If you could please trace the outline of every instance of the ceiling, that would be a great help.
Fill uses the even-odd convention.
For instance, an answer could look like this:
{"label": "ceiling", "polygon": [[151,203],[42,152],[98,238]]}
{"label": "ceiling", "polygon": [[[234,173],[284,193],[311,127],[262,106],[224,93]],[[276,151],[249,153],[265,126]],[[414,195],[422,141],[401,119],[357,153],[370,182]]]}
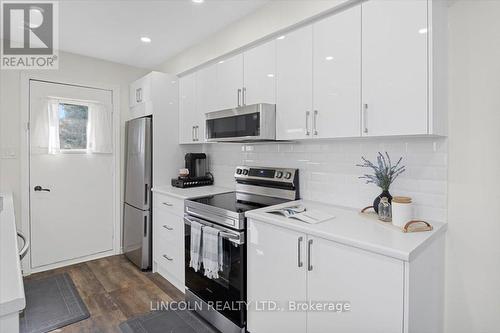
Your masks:
{"label": "ceiling", "polygon": [[[269,0],[207,0],[203,3],[195,3],[190,0],[165,0],[161,1],[123,0],[89,0],[83,1],[66,0],[60,1],[59,14],[59,48],[63,51],[94,57],[125,64],[147,68],[153,68],[169,58],[192,45],[200,42],[208,36],[243,17],[265,4]],[[142,36],[150,37],[152,42],[148,44],[139,41]]]}

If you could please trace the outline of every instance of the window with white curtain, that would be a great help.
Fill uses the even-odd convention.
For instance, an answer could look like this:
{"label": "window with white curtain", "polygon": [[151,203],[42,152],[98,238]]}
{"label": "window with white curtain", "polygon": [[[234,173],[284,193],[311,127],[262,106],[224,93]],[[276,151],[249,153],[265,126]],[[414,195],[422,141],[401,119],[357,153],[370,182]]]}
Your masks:
{"label": "window with white curtain", "polygon": [[51,98],[42,100],[40,112],[33,115],[33,127],[31,140],[33,149],[35,153],[42,153],[54,154],[70,152],[75,153],[90,153],[111,154],[113,151],[113,142],[112,138],[113,128],[111,106],[87,101],[79,101]]}

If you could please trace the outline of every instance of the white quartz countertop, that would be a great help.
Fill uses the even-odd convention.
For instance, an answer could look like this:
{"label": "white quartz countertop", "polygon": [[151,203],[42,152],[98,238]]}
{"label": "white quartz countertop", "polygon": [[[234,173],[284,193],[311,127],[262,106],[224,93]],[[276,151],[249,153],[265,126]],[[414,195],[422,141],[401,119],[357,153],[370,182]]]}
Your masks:
{"label": "white quartz countertop", "polygon": [[[439,222],[430,222],[433,226],[433,230],[425,232],[405,233],[395,229],[391,226],[381,223],[362,215],[356,210],[308,201],[300,200],[247,212],[246,217],[269,223],[322,238],[406,261],[410,261],[437,236],[445,232],[447,225]],[[278,214],[266,213],[270,210],[283,207],[295,206],[300,203],[308,209],[316,209],[335,216],[335,218],[316,224],[310,224],[291,218],[287,218]]]}
{"label": "white quartz countertop", "polygon": [[25,300],[24,287],[20,263],[17,236],[17,232],[15,220],[12,195],[0,193],[0,200],[2,200],[2,208],[0,212],[0,317],[17,312],[25,308]]}
{"label": "white quartz countertop", "polygon": [[204,186],[188,188],[180,188],[174,187],[170,185],[160,185],[158,186],[154,186],[152,189],[153,192],[171,196],[180,199],[184,200],[185,199],[201,197],[221,193],[230,192],[234,190],[234,189],[215,186]]}

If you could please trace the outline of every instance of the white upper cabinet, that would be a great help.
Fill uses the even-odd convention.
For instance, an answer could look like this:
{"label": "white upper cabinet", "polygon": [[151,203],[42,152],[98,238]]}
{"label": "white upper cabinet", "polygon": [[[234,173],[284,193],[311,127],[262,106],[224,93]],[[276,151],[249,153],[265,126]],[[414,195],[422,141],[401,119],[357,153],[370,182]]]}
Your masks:
{"label": "white upper cabinet", "polygon": [[218,110],[218,100],[217,96],[216,75],[217,69],[215,65],[213,65],[200,69],[196,74],[196,119],[194,133],[194,142],[205,142],[205,113]]}
{"label": "white upper cabinet", "polygon": [[216,65],[216,84],[213,85],[217,87],[216,102],[216,110],[222,110],[232,108],[243,105],[243,54],[239,54],[232,57],[219,61]]}
{"label": "white upper cabinet", "polygon": [[[385,1],[367,0],[337,12],[238,54],[230,56],[196,72],[195,107],[193,114],[194,120],[186,119],[190,123],[181,139],[197,143],[204,141],[205,113],[259,103],[276,104],[276,140],[322,139],[367,136],[421,135],[447,135],[447,9],[445,1],[426,0]],[[147,98],[148,90],[145,82],[131,88],[131,105]]]}
{"label": "white upper cabinet", "polygon": [[276,41],[273,40],[244,52],[244,75],[243,98],[243,104],[250,105],[260,103],[276,104]]}
{"label": "white upper cabinet", "polygon": [[322,138],[349,137],[360,136],[361,110],[360,106],[361,94],[361,7],[357,6],[320,21],[313,25],[313,82],[314,91],[313,96],[314,106],[312,120],[312,136]]}
{"label": "white upper cabinet", "polygon": [[363,43],[362,70],[363,76],[362,95],[362,131],[365,136],[428,134],[428,120],[428,26],[427,1],[417,0],[407,0],[405,1],[370,1],[362,3],[362,39]]}
{"label": "white upper cabinet", "polygon": [[182,144],[195,142],[194,127],[197,122],[196,103],[196,72],[188,75],[184,76],[179,79],[179,142]]}
{"label": "white upper cabinet", "polygon": [[277,38],[276,42],[277,46],[277,102],[276,111],[277,133],[276,135],[279,140],[302,139],[311,137],[312,133],[312,84],[313,80],[312,69],[312,64],[313,60],[312,51],[313,40],[312,35],[312,26],[307,26]]}

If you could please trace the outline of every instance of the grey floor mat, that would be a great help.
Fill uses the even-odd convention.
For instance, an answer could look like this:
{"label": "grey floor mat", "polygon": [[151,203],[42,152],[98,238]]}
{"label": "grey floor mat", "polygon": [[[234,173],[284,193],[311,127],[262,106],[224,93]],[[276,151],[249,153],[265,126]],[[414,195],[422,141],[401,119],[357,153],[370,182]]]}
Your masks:
{"label": "grey floor mat", "polygon": [[187,310],[178,310],[176,311],[171,310],[167,311],[155,311],[130,319],[120,324],[120,328],[123,333],[217,333],[218,331],[213,328],[208,324],[194,314]]}
{"label": "grey floor mat", "polygon": [[44,333],[79,321],[88,318],[90,315],[88,310],[81,298],[71,278],[67,273],[63,273],[45,278],[25,281],[24,288],[25,286],[26,308],[20,318],[20,333]]}

